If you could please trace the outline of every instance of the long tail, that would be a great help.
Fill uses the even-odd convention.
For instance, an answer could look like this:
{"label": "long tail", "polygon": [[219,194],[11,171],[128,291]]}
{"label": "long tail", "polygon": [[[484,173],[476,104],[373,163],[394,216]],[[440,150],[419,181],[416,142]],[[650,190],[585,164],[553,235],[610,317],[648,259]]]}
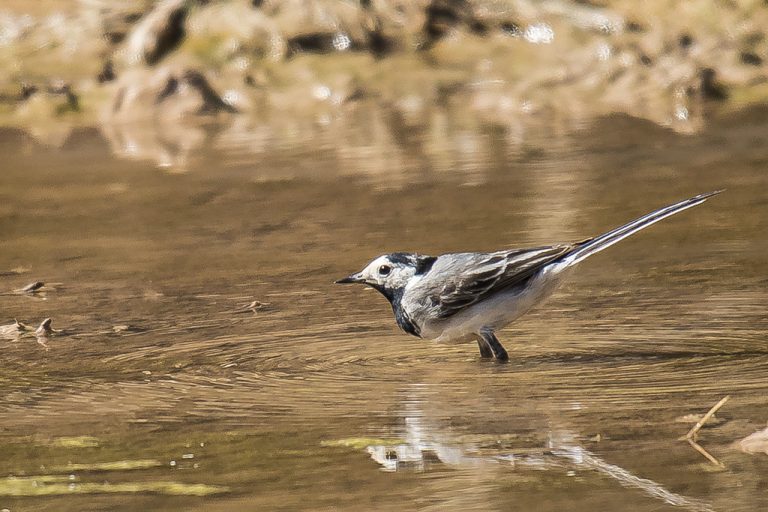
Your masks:
{"label": "long tail", "polygon": [[682,211],[700,204],[710,197],[720,193],[724,190],[720,190],[702,194],[657,210],[602,235],[587,241],[562,258],[558,263],[560,268],[564,268],[573,265],[598,252],[610,246],[655,223]]}

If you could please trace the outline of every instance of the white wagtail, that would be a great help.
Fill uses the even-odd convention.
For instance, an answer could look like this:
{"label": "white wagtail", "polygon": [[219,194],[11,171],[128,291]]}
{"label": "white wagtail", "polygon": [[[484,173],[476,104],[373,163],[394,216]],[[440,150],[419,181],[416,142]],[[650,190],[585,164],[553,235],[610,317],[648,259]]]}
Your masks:
{"label": "white wagtail", "polygon": [[383,294],[391,303],[397,323],[403,331],[418,337],[443,341],[476,339],[483,357],[506,361],[509,355],[493,333],[519,317],[551,295],[571,267],[594,254],[667,217],[699,204],[722,191],[717,191],[699,195],[655,211],[600,236],[573,243],[523,249],[510,249],[487,253],[449,253],[437,257],[401,252],[378,256],[361,271],[335,282],[367,284]]}

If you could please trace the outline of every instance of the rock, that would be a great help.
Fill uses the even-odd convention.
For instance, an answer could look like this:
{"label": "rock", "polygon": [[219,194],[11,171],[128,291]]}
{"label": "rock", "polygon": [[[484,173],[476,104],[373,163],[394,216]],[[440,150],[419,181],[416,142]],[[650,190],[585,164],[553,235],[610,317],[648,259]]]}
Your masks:
{"label": "rock", "polygon": [[381,55],[396,51],[411,51],[422,47],[426,40],[424,30],[427,20],[427,7],[431,2],[423,0],[416,1],[371,1],[364,14],[363,23],[368,35],[368,46],[374,55]]}
{"label": "rock", "polygon": [[52,318],[46,318],[41,323],[37,329],[16,320],[11,324],[0,326],[0,338],[3,338],[11,340],[18,340],[29,333],[33,334],[39,341],[46,338],[52,334],[62,332],[52,329]]}
{"label": "rock", "polygon": [[142,62],[151,65],[158,63],[169,52],[178,46],[185,34],[184,23],[190,3],[186,0],[162,0],[156,4],[154,8],[140,20],[129,34],[123,51],[127,65],[134,65]]}
{"label": "rock", "polygon": [[45,337],[51,335],[54,331],[51,326],[52,322],[52,318],[45,318],[41,323],[35,331],[35,335],[39,338],[40,337]]}
{"label": "rock", "polygon": [[768,455],[768,428],[756,432],[734,443],[734,447],[746,453],[753,454],[760,453],[764,453]]}
{"label": "rock", "polygon": [[742,51],[739,56],[742,63],[754,66],[759,66],[763,64],[763,59],[756,53],[749,51]]}
{"label": "rock", "polygon": [[367,47],[368,35],[362,24],[362,10],[352,3],[329,0],[284,0],[279,2],[264,2],[260,9],[271,18],[288,45],[289,55],[301,52],[312,52],[327,53]]}
{"label": "rock", "polygon": [[21,292],[28,293],[34,293],[38,291],[44,286],[44,282],[38,281],[37,281],[27,285],[20,289]]}
{"label": "rock", "polygon": [[235,0],[226,3],[212,3],[196,10],[191,13],[187,25],[187,38],[185,42],[185,49],[192,48],[199,54],[203,55],[208,62],[216,62],[222,65],[239,60],[238,64],[249,66],[257,59],[263,59],[269,62],[283,61],[287,54],[287,43],[276,22],[259,9],[255,9],[245,0]]}
{"label": "rock", "polygon": [[25,82],[22,82],[20,88],[19,100],[22,101],[26,100],[36,93],[37,93],[39,89],[36,85]]}
{"label": "rock", "polygon": [[142,19],[144,13],[150,9],[152,2],[149,0],[122,0],[118,2],[113,1],[109,2],[108,8],[104,8],[103,4],[83,2],[85,8],[91,8],[98,11],[92,14],[101,20],[102,36],[109,44],[115,45],[123,42],[131,31],[136,23]]}
{"label": "rock", "polygon": [[158,69],[137,69],[128,71],[121,75],[111,108],[106,114],[106,118],[128,120],[159,118],[176,119],[189,116],[216,114],[220,112],[233,113],[237,110],[224,101],[221,95],[217,93],[203,73],[195,69],[179,69],[171,67]]}
{"label": "rock", "polygon": [[116,76],[113,63],[111,60],[105,61],[105,63],[101,71],[97,76],[97,82],[102,83],[109,82],[115,80]]}
{"label": "rock", "polygon": [[717,80],[717,72],[712,68],[704,68],[699,72],[700,86],[700,91],[703,97],[707,99],[718,100],[723,100],[727,99],[728,95],[727,91],[724,85]]}
{"label": "rock", "polygon": [[21,104],[17,110],[17,114],[21,117],[27,117],[34,118],[40,116],[44,118],[51,117],[58,117],[68,113],[80,111],[80,107],[78,95],[74,93],[70,85],[60,80],[53,80],[45,88],[44,93],[41,94],[39,86],[28,84],[24,84],[21,94],[25,101]]}
{"label": "rock", "polygon": [[63,96],[66,100],[67,109],[70,111],[76,111],[80,110],[79,99],[77,95],[72,90],[70,84],[60,79],[58,79],[49,83],[47,90],[48,93],[54,95]]}
{"label": "rock", "polygon": [[[463,102],[479,122],[507,125],[537,123],[547,111],[576,124],[617,111],[690,133],[700,128],[711,108],[701,99],[750,103],[765,101],[768,10],[738,2],[721,5],[714,18],[711,10],[690,8],[699,15],[671,18],[662,2],[630,4],[573,0],[362,0],[358,2],[334,0],[88,0],[60,14],[15,16],[0,12],[0,62],[13,73],[0,74],[0,111],[4,122],[22,126],[46,144],[61,145],[73,125],[91,123],[103,111],[107,123],[163,118],[163,131],[182,118],[238,112],[269,115],[267,108],[283,114],[287,107],[300,123],[317,120],[324,123],[344,114],[352,99],[368,98],[383,109],[419,98],[424,105]],[[704,6],[707,0],[693,0],[693,5]]]}
{"label": "rock", "polygon": [[200,96],[202,103],[197,112],[199,114],[205,114],[223,112],[234,113],[238,112],[233,106],[224,101],[220,95],[213,89],[203,73],[196,70],[187,70],[182,74],[182,79],[188,86],[197,91]]}
{"label": "rock", "polygon": [[74,125],[73,115],[75,111],[70,99],[65,95],[57,95],[39,92],[32,95],[25,101],[17,106],[13,114],[14,121],[27,129],[32,136],[41,143],[54,147],[61,147],[70,135]]}
{"label": "rock", "polygon": [[427,45],[431,46],[433,42],[441,38],[451,29],[456,25],[465,21],[469,14],[469,7],[468,2],[461,0],[457,1],[453,0],[433,0],[426,9],[426,17],[423,29],[427,37]]}
{"label": "rock", "polygon": [[0,326],[0,338],[11,340],[18,340],[22,334],[26,331],[26,326],[18,321],[19,320],[14,320],[13,324],[4,325]]}

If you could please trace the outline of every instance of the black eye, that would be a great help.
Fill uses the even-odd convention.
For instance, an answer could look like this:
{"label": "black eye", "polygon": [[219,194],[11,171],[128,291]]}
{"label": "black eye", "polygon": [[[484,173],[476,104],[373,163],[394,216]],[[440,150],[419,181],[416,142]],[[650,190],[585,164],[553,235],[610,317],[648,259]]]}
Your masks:
{"label": "black eye", "polygon": [[391,271],[391,266],[387,265],[381,265],[378,270],[379,274],[383,276],[387,276]]}

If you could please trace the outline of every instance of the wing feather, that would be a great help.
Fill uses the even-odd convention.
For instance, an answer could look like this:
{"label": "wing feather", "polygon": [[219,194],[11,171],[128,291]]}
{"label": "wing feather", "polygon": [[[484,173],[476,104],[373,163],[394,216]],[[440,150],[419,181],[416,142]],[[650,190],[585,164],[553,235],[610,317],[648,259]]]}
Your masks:
{"label": "wing feather", "polygon": [[431,305],[436,308],[438,317],[443,318],[449,317],[476,303],[498,292],[511,287],[526,280],[547,264],[567,253],[576,246],[568,244],[516,250],[501,251],[493,253],[448,255],[456,260],[443,273],[439,267],[434,268],[438,277],[442,279],[442,285],[436,288],[435,293],[430,296]]}

